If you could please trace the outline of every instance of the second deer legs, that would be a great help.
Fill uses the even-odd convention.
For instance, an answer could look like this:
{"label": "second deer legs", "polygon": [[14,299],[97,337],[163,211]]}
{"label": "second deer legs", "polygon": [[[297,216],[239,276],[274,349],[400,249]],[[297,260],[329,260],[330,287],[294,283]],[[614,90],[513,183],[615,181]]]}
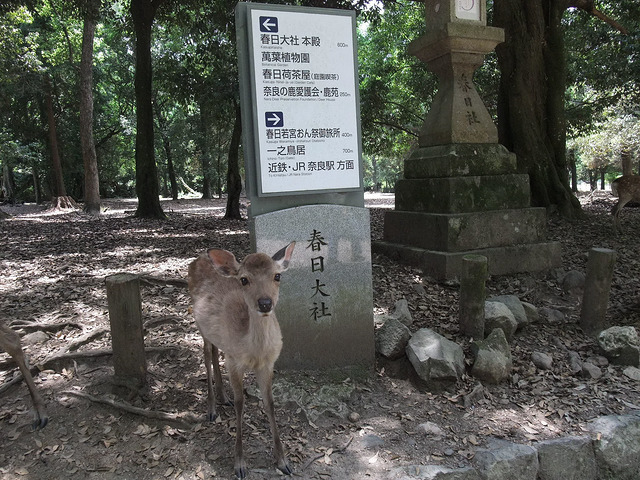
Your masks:
{"label": "second deer legs", "polygon": [[[219,352],[217,347],[205,340],[204,343],[204,349],[205,365],[207,373],[207,389],[208,395],[207,399],[208,411],[208,420],[213,421],[217,418],[216,399],[223,405],[232,405],[223,389],[222,377],[219,362]],[[214,394],[215,387],[215,396]]]}

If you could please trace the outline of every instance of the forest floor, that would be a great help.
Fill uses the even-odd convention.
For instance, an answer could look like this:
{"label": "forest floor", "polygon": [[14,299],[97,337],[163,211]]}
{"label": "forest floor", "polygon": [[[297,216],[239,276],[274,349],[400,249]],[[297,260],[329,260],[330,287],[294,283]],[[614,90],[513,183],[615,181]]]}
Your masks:
{"label": "forest floor", "polygon": [[[0,319],[25,333],[42,332],[23,346],[33,365],[40,367],[35,380],[45,399],[50,420],[45,429],[31,431],[31,401],[24,382],[6,387],[18,370],[7,354],[0,354],[0,471],[2,479],[186,479],[233,478],[234,410],[224,406],[216,423],[206,423],[206,379],[200,338],[189,311],[190,302],[185,288],[170,284],[145,285],[142,289],[149,390],[133,405],[174,415],[176,420],[159,420],[124,410],[123,401],[111,396],[110,338],[104,278],[110,274],[126,272],[184,280],[188,263],[207,247],[223,246],[240,256],[249,252],[248,222],[223,220],[225,200],[184,200],[163,202],[168,221],[144,221],[134,218],[135,201],[104,200],[105,213],[96,219],[77,212],[55,212],[31,205],[1,208],[13,216],[0,222]],[[614,236],[609,212],[615,198],[603,192],[581,196],[585,217],[570,223],[553,216],[549,222],[549,237],[562,243],[563,260],[561,270],[489,278],[488,295],[513,294],[539,307],[552,307],[564,313],[564,319],[544,320],[519,332],[512,343],[514,370],[511,382],[495,386],[485,385],[480,398],[470,407],[463,406],[463,396],[472,391],[478,382],[466,375],[450,392],[424,393],[412,382],[406,362],[378,362],[370,379],[328,378],[321,372],[276,372],[276,414],[285,447],[297,478],[326,479],[396,478],[401,467],[424,464],[470,466],[475,452],[492,436],[527,444],[546,439],[584,433],[587,422],[602,415],[628,413],[640,409],[640,383],[625,376],[620,366],[604,366],[602,378],[592,381],[570,373],[565,349],[579,352],[583,360],[598,355],[597,344],[579,330],[580,297],[563,292],[558,281],[564,271],[585,271],[588,250],[593,247],[606,247],[618,252],[607,318],[611,324],[640,326],[640,210],[627,208],[622,212],[623,235]],[[468,348],[468,342],[457,333],[458,285],[422,279],[419,271],[374,254],[373,269],[375,314],[390,312],[398,299],[407,298],[415,322],[410,329],[431,328]],[[267,420],[253,386],[248,389],[245,413],[245,450],[250,479],[279,478],[272,459]],[[373,239],[381,238],[383,211],[394,206],[391,195],[366,195],[371,214]],[[292,386],[309,392],[307,405],[286,403],[279,394]],[[545,352],[554,358],[553,370],[538,371],[529,359],[533,351]],[[332,395],[336,405],[319,406],[316,396],[333,382],[342,395]],[[429,433],[420,426],[430,421],[442,430]],[[331,411],[352,413],[350,421]],[[112,399],[120,404],[99,403]],[[245,385],[254,385],[250,375]]]}

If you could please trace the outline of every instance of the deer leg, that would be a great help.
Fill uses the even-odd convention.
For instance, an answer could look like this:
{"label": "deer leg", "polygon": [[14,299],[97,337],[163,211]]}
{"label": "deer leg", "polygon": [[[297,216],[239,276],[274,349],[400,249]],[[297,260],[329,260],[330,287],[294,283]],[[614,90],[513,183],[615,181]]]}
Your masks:
{"label": "deer leg", "polygon": [[23,350],[21,344],[19,335],[9,327],[0,323],[0,346],[16,361],[30,392],[35,411],[35,418],[32,425],[33,429],[44,428],[48,422],[48,416],[45,409],[43,400],[36,388],[33,378],[27,365]]}
{"label": "deer leg", "polygon": [[247,476],[247,468],[243,457],[242,434],[242,422],[244,402],[243,383],[244,372],[240,371],[227,361],[227,369],[234,396],[234,402],[236,417],[236,431],[235,454],[235,462],[234,466],[236,478],[243,479]]}
{"label": "deer leg", "polygon": [[620,221],[619,216],[622,209],[631,199],[622,199],[621,197],[614,207],[613,211],[614,225],[614,229],[616,233],[621,233]]}
{"label": "deer leg", "polygon": [[273,440],[274,450],[274,457],[278,468],[284,475],[291,475],[293,472],[286,458],[281,442],[278,428],[275,417],[275,409],[273,399],[272,389],[273,369],[265,367],[256,371],[256,378],[263,398],[264,406],[269,422]]}
{"label": "deer leg", "polygon": [[44,428],[48,423],[48,416],[44,407],[44,403],[35,385],[33,378],[27,365],[22,351],[20,348],[17,354],[14,358],[18,364],[20,370],[29,389],[34,406],[35,412],[35,418],[32,424],[32,428],[35,430]]}
{"label": "deer leg", "polygon": [[229,399],[224,389],[223,384],[219,361],[219,352],[218,348],[214,345],[212,345],[213,358],[216,360],[213,363],[214,378],[215,382],[216,394],[218,401],[223,405],[233,406],[233,403]]}
{"label": "deer leg", "polygon": [[[216,403],[214,394],[212,365],[214,361],[218,363],[218,355],[213,356],[213,345],[204,338],[204,353],[205,365],[207,376],[207,419],[212,422],[217,418]],[[219,384],[215,386],[218,388]]]}

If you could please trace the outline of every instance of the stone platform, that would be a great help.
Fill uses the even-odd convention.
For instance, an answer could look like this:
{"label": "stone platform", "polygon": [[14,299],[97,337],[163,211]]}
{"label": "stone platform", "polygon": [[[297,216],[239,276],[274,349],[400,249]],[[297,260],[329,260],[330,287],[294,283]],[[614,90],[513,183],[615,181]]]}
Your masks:
{"label": "stone platform", "polygon": [[372,243],[373,251],[421,268],[425,274],[439,280],[449,280],[459,276],[462,266],[462,257],[468,254],[479,254],[487,257],[489,274],[508,274],[520,272],[545,270],[559,266],[561,259],[560,243],[546,240],[546,210],[530,207],[529,175],[517,172],[516,157],[499,144],[453,144],[419,148],[405,161],[404,178],[396,183],[396,209],[385,213],[383,241]]}

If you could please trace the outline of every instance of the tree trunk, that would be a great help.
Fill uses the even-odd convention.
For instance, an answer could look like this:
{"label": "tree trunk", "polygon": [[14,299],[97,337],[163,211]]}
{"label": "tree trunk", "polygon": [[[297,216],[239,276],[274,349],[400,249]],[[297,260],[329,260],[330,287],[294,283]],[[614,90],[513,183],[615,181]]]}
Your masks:
{"label": "tree trunk", "polygon": [[226,211],[224,218],[229,219],[242,219],[240,212],[239,203],[242,187],[242,183],[239,168],[239,151],[242,129],[240,107],[238,103],[234,101],[236,116],[229,149],[227,183],[227,194],[228,194]]}
{"label": "tree trunk", "polygon": [[84,24],[82,46],[82,54],[80,66],[80,135],[84,169],[84,212],[93,215],[100,215],[99,177],[96,152],[93,131],[93,95],[92,91],[93,83],[93,47],[95,30],[102,0],[87,0],[85,6]]}
{"label": "tree trunk", "polygon": [[625,148],[621,152],[622,175],[632,175],[633,173],[632,157],[630,149]]}
{"label": "tree trunk", "polygon": [[34,188],[35,204],[40,205],[42,198],[42,191],[39,173],[37,164],[34,160],[32,163],[32,175]]}
{"label": "tree trunk", "polygon": [[44,78],[44,86],[45,104],[48,128],[49,145],[52,163],[52,170],[54,178],[54,197],[65,197],[67,196],[58,147],[55,115],[53,103],[53,95],[49,76]]}
{"label": "tree trunk", "polygon": [[9,165],[9,161],[5,158],[2,162],[2,174],[1,191],[4,201],[12,204],[15,203],[15,182],[13,172],[11,165]]}
{"label": "tree trunk", "polygon": [[564,216],[570,218],[577,216],[581,212],[579,201],[571,192],[568,180],[566,153],[566,130],[564,114],[565,65],[563,35],[560,20],[568,5],[564,0],[494,0],[494,25],[505,29],[506,41],[496,48],[501,74],[498,108],[498,128],[500,142],[516,154],[520,170],[529,174],[533,205],[556,209]]}
{"label": "tree trunk", "polygon": [[200,105],[199,128],[200,126],[200,147],[202,162],[203,177],[202,194],[202,199],[212,199],[211,182],[211,163],[208,137],[208,133],[209,124],[208,120],[207,109],[201,100]]}
{"label": "tree trunk", "polygon": [[136,165],[136,191],[138,199],[136,217],[147,218],[166,219],[165,215],[160,204],[158,175],[154,149],[154,132],[152,98],[151,34],[153,20],[157,9],[163,0],[131,0],[131,10],[136,38],[136,56],[135,79],[136,113],[137,123],[135,155]]}
{"label": "tree trunk", "polygon": [[578,188],[577,167],[576,163],[575,152],[573,149],[568,152],[569,160],[569,166],[571,174],[571,191],[577,194]]}
{"label": "tree trunk", "polygon": [[[164,118],[159,107],[156,110],[156,116],[164,150],[167,160],[167,171],[169,178],[171,196],[173,200],[178,200],[178,196],[179,192],[176,177],[173,161],[171,144],[169,136],[167,123]],[[166,184],[166,178],[165,180],[165,186]]]}

